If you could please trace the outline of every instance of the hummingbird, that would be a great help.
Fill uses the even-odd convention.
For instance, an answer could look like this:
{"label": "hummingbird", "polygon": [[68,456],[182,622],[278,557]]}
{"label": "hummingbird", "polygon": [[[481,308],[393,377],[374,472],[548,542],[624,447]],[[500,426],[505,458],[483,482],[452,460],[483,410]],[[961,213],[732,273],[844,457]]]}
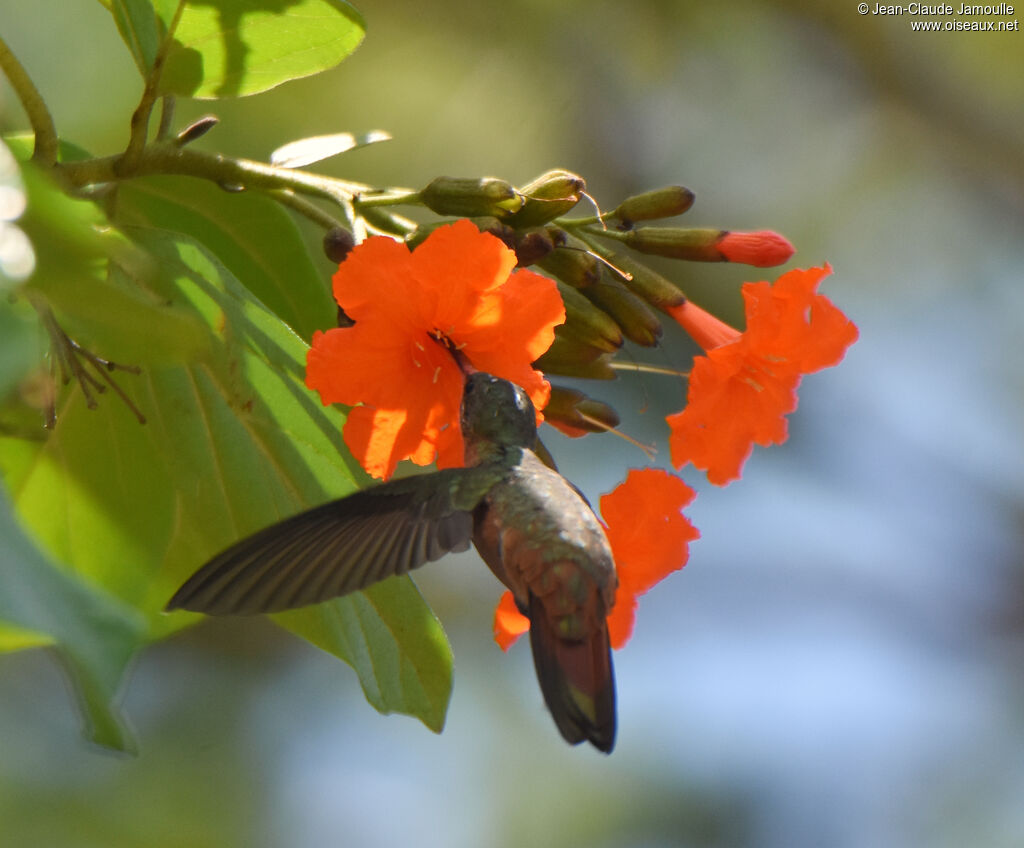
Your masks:
{"label": "hummingbird", "polygon": [[536,673],[544,700],[562,737],[573,746],[585,740],[607,754],[613,749],[616,730],[615,685],[606,615],[614,603],[617,580],[613,556],[602,526],[581,491],[538,457],[535,406],[519,385],[476,370],[466,376],[460,414],[466,466],[390,481],[294,515],[230,546],[199,569],[169,600],[166,610],[185,609],[213,615],[270,613],[326,601],[367,587],[390,576],[405,573],[450,552],[467,550],[471,541],[496,578],[510,590],[521,613],[530,619],[530,640]]}

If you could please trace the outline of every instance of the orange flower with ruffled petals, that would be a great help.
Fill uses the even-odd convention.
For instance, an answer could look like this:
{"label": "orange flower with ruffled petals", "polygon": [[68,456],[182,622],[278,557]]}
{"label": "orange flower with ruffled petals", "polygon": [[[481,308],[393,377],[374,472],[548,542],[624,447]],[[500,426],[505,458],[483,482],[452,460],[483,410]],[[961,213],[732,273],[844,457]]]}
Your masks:
{"label": "orange flower with ruffled petals", "polygon": [[[699,532],[680,511],[696,497],[694,491],[677,476],[660,469],[632,469],[624,482],[611,492],[600,497],[600,509],[615,563],[619,582],[614,605],[607,618],[612,648],[620,649],[632,635],[638,598],[669,574],[682,568],[687,563],[689,542],[699,538]],[[529,630],[529,620],[518,611],[511,592],[505,591],[495,611],[494,626],[495,641],[506,651],[521,635]]]}
{"label": "orange flower with ruffled petals", "polygon": [[740,333],[689,302],[667,310],[706,350],[706,356],[698,356],[690,373],[686,408],[666,418],[671,429],[669,441],[673,463],[678,467],[690,462],[707,472],[708,481],[721,486],[740,476],[741,468],[755,443],[765,446],[784,442],[787,437],[786,415],[797,408],[797,388],[803,375],[837,364],[858,337],[857,327],[824,296],[817,293],[818,283],[832,270],[828,267],[788,271],[772,285],[767,282],[743,284],[747,330]]}
{"label": "orange flower with ruffled petals", "polygon": [[440,467],[460,466],[463,460],[459,413],[464,377],[451,352],[455,349],[474,367],[523,386],[539,411],[546,405],[550,384],[531,365],[552,343],[555,325],[564,322],[564,309],[555,282],[527,270],[514,271],[516,255],[494,236],[480,232],[470,221],[462,220],[435,230],[415,251],[388,237],[371,237],[351,250],[332,279],[335,299],[355,325],[315,333],[307,360],[307,386],[318,391],[324,404],[339,403],[351,406],[344,429],[345,444],[370,474],[387,479],[404,458],[424,466],[436,460]]}

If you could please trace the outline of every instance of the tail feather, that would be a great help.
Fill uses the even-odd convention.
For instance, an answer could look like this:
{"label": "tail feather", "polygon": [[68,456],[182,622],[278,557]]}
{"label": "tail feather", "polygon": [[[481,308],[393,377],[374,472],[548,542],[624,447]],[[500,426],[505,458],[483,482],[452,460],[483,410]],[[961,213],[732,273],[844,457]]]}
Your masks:
{"label": "tail feather", "polygon": [[586,740],[605,753],[610,753],[614,746],[616,729],[615,686],[611,651],[607,627],[603,625],[583,640],[568,640],[557,637],[540,600],[531,594],[529,604],[530,638],[536,672],[545,701],[562,736],[572,745]]}

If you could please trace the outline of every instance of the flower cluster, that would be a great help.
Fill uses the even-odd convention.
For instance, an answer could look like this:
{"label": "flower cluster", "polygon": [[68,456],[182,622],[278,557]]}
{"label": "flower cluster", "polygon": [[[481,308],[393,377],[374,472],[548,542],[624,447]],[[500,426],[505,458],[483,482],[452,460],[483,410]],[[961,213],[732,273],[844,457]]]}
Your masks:
{"label": "flower cluster", "polygon": [[[458,414],[464,377],[456,360],[522,385],[547,421],[573,437],[616,428],[620,419],[613,408],[572,388],[549,385],[548,376],[608,379],[616,377],[614,355],[625,340],[655,346],[663,330],[658,313],[673,318],[704,350],[690,370],[686,406],[666,418],[671,459],[677,470],[691,463],[718,486],[738,478],[755,442],[763,446],[784,442],[802,376],[838,363],[857,336],[857,328],[817,289],[830,267],[790,270],[774,282],[744,283],[745,330],[734,329],[687,299],[677,285],[634,258],[609,246],[617,243],[639,253],[697,261],[727,261],[762,267],[785,263],[794,253],[791,243],[776,233],[636,226],[640,222],[682,214],[693,204],[693,193],[677,185],[628,198],[610,213],[589,218],[563,218],[585,192],[582,177],[554,170],[519,190],[502,181],[437,178],[418,195],[418,201],[437,213],[461,216],[455,222],[426,225],[406,233],[405,244],[387,236],[372,236],[348,251],[334,277],[334,296],[349,325],[314,335],[307,363],[307,385],[319,391],[323,402],[350,405],[344,432],[345,443],[370,474],[387,479],[401,460],[452,467],[463,462]],[[631,635],[638,596],[687,561],[689,543],[700,535],[680,512],[695,495],[680,478],[660,469],[632,470],[618,488],[601,498],[600,507],[620,582],[608,625],[613,644],[620,648]],[[495,639],[506,649],[529,625],[506,592],[495,613]],[[525,269],[535,264],[545,275]]]}

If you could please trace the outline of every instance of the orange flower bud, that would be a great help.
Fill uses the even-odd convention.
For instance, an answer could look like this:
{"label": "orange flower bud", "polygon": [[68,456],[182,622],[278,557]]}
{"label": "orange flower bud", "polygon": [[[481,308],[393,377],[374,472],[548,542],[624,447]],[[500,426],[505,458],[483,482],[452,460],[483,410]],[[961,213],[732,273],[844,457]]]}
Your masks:
{"label": "orange flower bud", "polygon": [[780,234],[770,231],[759,231],[746,233],[729,231],[722,235],[717,244],[718,249],[727,261],[741,263],[759,267],[770,267],[783,264],[791,258],[795,251],[793,245]]}

